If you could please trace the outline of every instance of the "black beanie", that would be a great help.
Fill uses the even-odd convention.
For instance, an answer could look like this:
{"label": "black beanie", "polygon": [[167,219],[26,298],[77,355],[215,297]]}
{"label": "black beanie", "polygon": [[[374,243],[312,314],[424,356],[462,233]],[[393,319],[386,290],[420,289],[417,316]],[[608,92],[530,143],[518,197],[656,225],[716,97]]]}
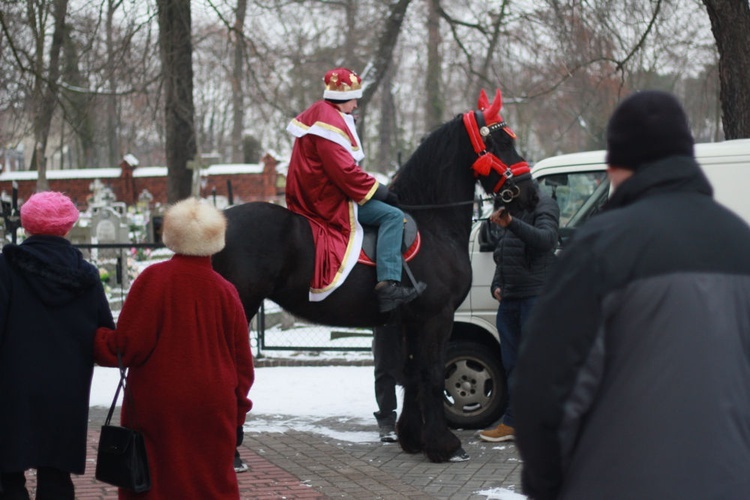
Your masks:
{"label": "black beanie", "polygon": [[607,149],[606,164],[635,170],[642,164],[655,161],[672,155],[694,156],[694,140],[690,131],[686,114],[678,100],[671,93],[660,91],[641,91],[630,96],[620,103],[611,117],[607,129]]}

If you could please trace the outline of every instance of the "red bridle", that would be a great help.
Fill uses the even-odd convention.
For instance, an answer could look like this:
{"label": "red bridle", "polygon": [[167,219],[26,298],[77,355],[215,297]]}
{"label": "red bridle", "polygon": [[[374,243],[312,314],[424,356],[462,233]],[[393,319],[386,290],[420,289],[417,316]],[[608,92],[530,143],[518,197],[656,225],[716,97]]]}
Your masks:
{"label": "red bridle", "polygon": [[507,179],[523,174],[530,173],[530,169],[526,161],[521,161],[509,166],[493,153],[488,151],[483,138],[490,134],[490,127],[500,127],[513,138],[515,138],[513,131],[502,121],[486,126],[479,127],[475,111],[471,111],[463,114],[463,121],[475,152],[479,156],[472,165],[472,169],[476,177],[487,177],[493,169],[500,174],[500,179],[493,189],[493,193],[497,193],[503,186]]}

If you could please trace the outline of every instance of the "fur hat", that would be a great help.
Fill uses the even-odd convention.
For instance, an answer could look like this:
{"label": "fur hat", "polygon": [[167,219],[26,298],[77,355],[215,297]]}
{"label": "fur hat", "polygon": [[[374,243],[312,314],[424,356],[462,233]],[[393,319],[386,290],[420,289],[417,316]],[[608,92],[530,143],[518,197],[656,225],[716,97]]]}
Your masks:
{"label": "fur hat", "polygon": [[607,130],[607,164],[636,170],[641,164],[652,162],[670,156],[678,155],[694,157],[694,140],[689,128],[687,116],[677,98],[668,92],[658,91],[642,91],[632,95],[620,103],[610,119]]}
{"label": "fur hat", "polygon": [[72,228],[81,215],[73,202],[63,193],[52,191],[44,191],[33,195],[21,206],[20,211],[21,224],[27,233],[35,235],[65,236]]}
{"label": "fur hat", "polygon": [[193,256],[210,256],[222,250],[225,245],[226,219],[223,213],[211,205],[194,198],[188,198],[173,205],[166,211],[163,222],[162,239],[165,245],[171,250],[178,254]]}
{"label": "fur hat", "polygon": [[323,97],[326,99],[345,101],[362,98],[363,92],[361,84],[362,79],[354,72],[346,68],[335,68],[327,72],[324,77],[325,88]]}

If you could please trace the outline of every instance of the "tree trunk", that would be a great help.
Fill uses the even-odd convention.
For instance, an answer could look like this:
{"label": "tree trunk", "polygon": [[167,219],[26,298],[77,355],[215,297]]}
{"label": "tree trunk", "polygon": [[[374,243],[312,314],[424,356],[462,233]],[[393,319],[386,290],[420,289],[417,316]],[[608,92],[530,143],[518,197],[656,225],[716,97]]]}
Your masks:
{"label": "tree trunk", "polygon": [[[66,119],[71,126],[72,130],[70,141],[72,150],[72,144],[77,138],[76,159],[76,167],[91,168],[96,165],[96,126],[95,121],[96,107],[92,102],[92,96],[77,90],[70,90],[63,87],[60,92],[62,107],[64,114],[60,123],[64,126]],[[80,70],[79,64],[81,58],[74,40],[70,37],[70,30],[66,30],[63,46],[63,52],[61,70],[62,80],[78,89],[85,88],[87,84],[87,80]],[[61,141],[61,154],[62,156],[63,145]]]}
{"label": "tree trunk", "polygon": [[361,71],[359,61],[356,56],[356,44],[355,40],[358,40],[358,24],[357,26],[358,17],[357,0],[347,0],[344,5],[346,18],[346,29],[348,33],[346,38],[352,42],[344,45],[344,60],[346,61],[345,66],[356,70],[357,71]]}
{"label": "tree trunk", "polygon": [[232,94],[233,116],[232,139],[232,162],[237,163],[241,163],[243,159],[244,102],[244,92],[243,88],[245,47],[244,26],[247,8],[247,0],[237,0],[237,6],[236,17],[232,35],[234,39],[234,57],[231,81],[233,96]]}
{"label": "tree trunk", "polygon": [[122,1],[109,0],[107,3],[106,22],[106,35],[107,67],[109,87],[109,94],[104,97],[106,113],[106,131],[107,163],[110,168],[119,165],[123,153],[120,149],[119,140],[119,117],[117,104],[118,100],[116,93],[118,88],[116,74],[116,68],[114,40],[113,29],[114,31],[114,15]]}
{"label": "tree trunk", "polygon": [[411,0],[399,0],[392,4],[388,18],[384,24],[384,28],[379,37],[377,50],[373,60],[368,66],[368,70],[366,74],[366,87],[363,92],[363,96],[359,101],[358,105],[361,119],[357,127],[361,130],[363,126],[366,113],[367,106],[378,88],[383,76],[390,66],[393,56],[393,51],[396,45],[405,14]]}
{"label": "tree trunk", "polygon": [[490,25],[491,31],[487,34],[488,43],[484,58],[479,69],[478,82],[474,95],[479,95],[480,90],[484,88],[490,95],[494,95],[494,91],[499,84],[490,78],[490,68],[493,63],[495,54],[499,45],[501,32],[506,15],[509,0],[503,0],[498,12],[488,12],[488,16],[493,20]]}
{"label": "tree trunk", "polygon": [[164,83],[165,117],[165,148],[167,168],[167,203],[174,203],[190,196],[192,185],[192,173],[188,166],[188,161],[195,160],[197,151],[194,122],[193,83],[191,27],[191,9],[189,0],[157,0],[160,50]]}
{"label": "tree trunk", "polygon": [[380,114],[381,118],[379,126],[378,140],[377,163],[374,167],[374,170],[387,174],[395,162],[393,151],[394,149],[396,125],[396,112],[394,99],[392,90],[393,68],[391,68],[385,73],[382,83],[380,106]]}
{"label": "tree trunk", "polygon": [[427,30],[428,37],[427,46],[427,65],[425,83],[425,131],[432,130],[442,123],[445,106],[443,95],[441,90],[442,66],[440,51],[441,39],[439,27],[440,16],[439,11],[439,0],[427,0],[428,7]]}
{"label": "tree trunk", "polygon": [[[54,27],[49,56],[49,65],[45,76],[43,60],[44,56],[44,36],[43,27],[37,35],[36,73],[34,87],[34,127],[35,147],[32,157],[32,168],[36,169],[38,173],[36,188],[38,192],[49,190],[49,185],[46,175],[46,151],[52,120],[56,106],[58,94],[58,81],[60,74],[60,56],[63,44],[68,0],[55,0],[52,5],[54,20]],[[39,19],[34,19],[34,11],[30,12],[31,21],[41,24],[46,6],[44,4],[37,13]]]}
{"label": "tree trunk", "polygon": [[750,3],[746,0],[703,0],[709,16],[719,55],[720,98],[722,109],[722,121],[725,139],[750,138],[750,70]]}

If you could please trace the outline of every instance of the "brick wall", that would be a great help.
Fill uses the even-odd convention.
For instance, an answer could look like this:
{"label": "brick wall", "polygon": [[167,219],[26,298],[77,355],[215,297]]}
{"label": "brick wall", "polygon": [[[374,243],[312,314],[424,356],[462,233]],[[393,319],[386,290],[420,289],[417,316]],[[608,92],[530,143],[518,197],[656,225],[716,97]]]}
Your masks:
{"label": "brick wall", "polygon": [[[83,211],[92,193],[91,185],[97,180],[112,189],[118,201],[122,201],[129,205],[135,202],[145,188],[153,195],[153,203],[167,204],[166,180],[167,172],[166,167],[131,167],[124,161],[119,168],[86,169],[72,170],[51,170],[46,173],[51,190],[65,192]],[[241,164],[213,165],[201,171],[201,197],[210,198],[215,190],[216,195],[229,197],[228,181],[231,181],[231,187],[234,203],[254,201],[283,201],[283,193],[277,186],[279,180],[276,168],[278,162],[273,156],[266,154],[259,164]],[[3,172],[0,176],[0,191],[10,195],[13,181],[17,182],[19,203],[25,200],[36,191],[37,171],[22,171],[20,172]]]}

